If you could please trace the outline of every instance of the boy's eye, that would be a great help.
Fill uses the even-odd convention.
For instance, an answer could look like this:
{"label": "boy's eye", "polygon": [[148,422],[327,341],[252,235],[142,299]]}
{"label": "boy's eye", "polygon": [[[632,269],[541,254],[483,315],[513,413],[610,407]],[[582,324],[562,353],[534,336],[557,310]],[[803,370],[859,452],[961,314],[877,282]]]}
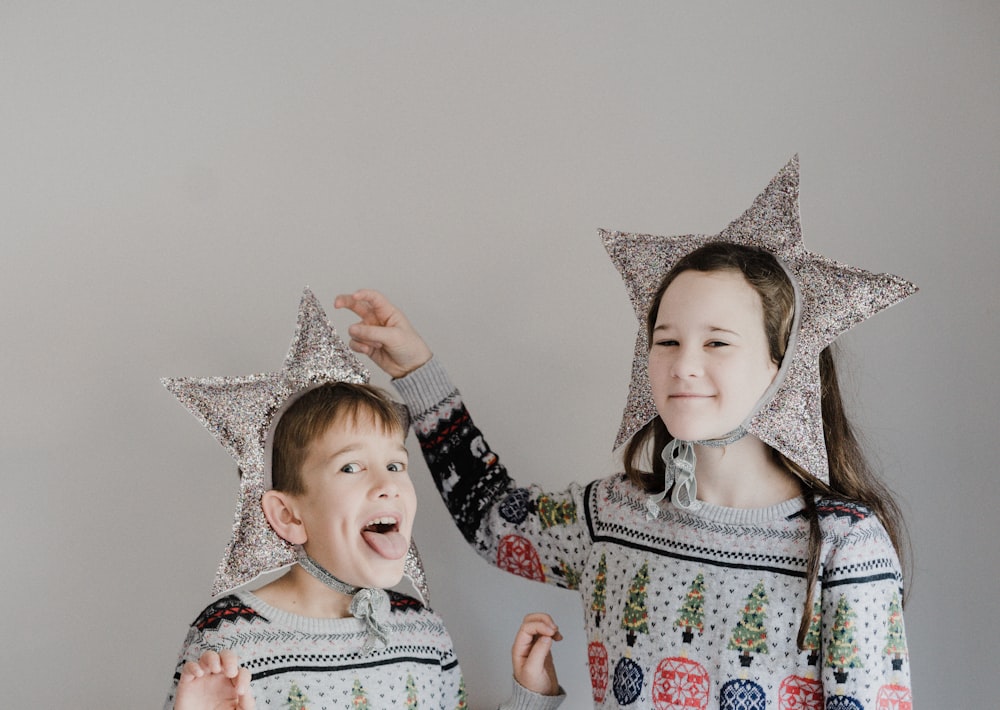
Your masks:
{"label": "boy's eye", "polygon": [[340,471],[344,473],[357,473],[362,472],[363,468],[360,464],[356,463],[349,463],[341,467]]}
{"label": "boy's eye", "polygon": [[724,347],[728,346],[728,343],[721,341],[710,341],[707,345],[712,348]]}
{"label": "boy's eye", "polygon": [[403,462],[393,462],[387,465],[387,469],[391,472],[406,472],[406,464]]}

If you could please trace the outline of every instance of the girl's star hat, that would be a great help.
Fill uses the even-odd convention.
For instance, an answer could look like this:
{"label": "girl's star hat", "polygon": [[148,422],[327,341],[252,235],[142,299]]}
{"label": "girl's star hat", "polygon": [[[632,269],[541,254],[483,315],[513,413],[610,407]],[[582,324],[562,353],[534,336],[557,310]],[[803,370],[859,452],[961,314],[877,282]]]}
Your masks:
{"label": "girl's star hat", "polygon": [[747,211],[717,235],[656,236],[599,230],[605,247],[624,280],[639,322],[629,394],[615,445],[616,449],[657,415],[647,374],[648,340],[646,317],[654,294],[664,276],[681,257],[707,243],[721,241],[763,248],[777,257],[794,282],[798,295],[797,332],[792,333],[783,365],[784,376],[769,399],[760,403],[744,428],[789,458],[818,479],[829,481],[828,464],[822,422],[819,362],[820,352],[847,330],[918,291],[915,285],[892,274],[877,274],[840,263],[806,250],[802,242],[798,202],[799,164],[797,155],[785,165]]}
{"label": "girl's star hat", "polygon": [[[339,336],[313,293],[307,287],[301,299],[295,335],[281,371],[236,377],[164,378],[162,382],[229,452],[236,462],[241,477],[232,536],[219,566],[212,590],[213,597],[249,582],[262,574],[288,566],[298,561],[297,550],[273,531],[266,521],[261,504],[263,494],[270,486],[270,438],[277,420],[290,403],[311,388],[330,382],[368,383],[370,373]],[[426,604],[427,589],[423,566],[412,539],[403,569]]]}

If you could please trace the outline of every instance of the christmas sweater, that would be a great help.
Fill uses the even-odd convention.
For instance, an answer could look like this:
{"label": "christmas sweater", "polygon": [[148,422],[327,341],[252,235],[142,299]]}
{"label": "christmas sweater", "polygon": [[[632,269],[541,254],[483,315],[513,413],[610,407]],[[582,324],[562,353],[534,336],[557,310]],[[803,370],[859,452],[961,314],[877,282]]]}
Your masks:
{"label": "christmas sweater", "polygon": [[411,411],[414,430],[445,503],[466,540],[491,564],[525,578],[575,591],[582,597],[593,699],[597,707],[758,709],[912,709],[907,651],[901,609],[901,569],[888,534],[874,514],[858,504],[832,500],[817,501],[823,540],[820,573],[811,626],[802,651],[795,644],[805,601],[809,530],[801,497],[764,509],[736,509],[704,504],[696,511],[681,510],[664,501],[658,518],[646,518],[647,495],[619,474],[553,493],[512,480],[471,419],[460,394],[434,359],[394,384]]}
{"label": "christmas sweater", "polygon": [[257,706],[297,710],[329,708],[439,708],[467,708],[466,691],[450,637],[440,617],[410,597],[390,591],[389,646],[378,645],[369,656],[362,653],[367,634],[364,622],[355,618],[308,618],[275,608],[249,592],[241,591],[221,598],[206,608],[191,625],[181,653],[165,708],[171,710],[182,665],[198,659],[206,650],[232,649],[252,675],[251,688]]}

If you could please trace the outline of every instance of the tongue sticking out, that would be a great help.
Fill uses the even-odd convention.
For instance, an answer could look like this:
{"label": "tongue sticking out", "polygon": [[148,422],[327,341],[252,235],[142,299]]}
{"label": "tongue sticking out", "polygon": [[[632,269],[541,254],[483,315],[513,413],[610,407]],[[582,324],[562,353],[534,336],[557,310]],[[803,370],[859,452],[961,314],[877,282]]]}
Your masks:
{"label": "tongue sticking out", "polygon": [[381,533],[370,530],[364,530],[362,535],[368,545],[377,553],[386,559],[397,560],[405,556],[408,549],[408,543],[404,535],[398,532],[392,531]]}

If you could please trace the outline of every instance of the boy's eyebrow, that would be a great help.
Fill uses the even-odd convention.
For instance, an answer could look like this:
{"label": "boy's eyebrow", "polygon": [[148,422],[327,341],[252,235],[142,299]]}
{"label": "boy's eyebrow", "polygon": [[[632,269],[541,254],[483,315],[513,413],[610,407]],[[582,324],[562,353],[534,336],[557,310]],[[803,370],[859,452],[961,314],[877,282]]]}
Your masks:
{"label": "boy's eyebrow", "polygon": [[[350,443],[345,446],[335,451],[331,452],[327,458],[329,460],[342,455],[348,454],[364,447],[358,444]],[[408,451],[405,445],[401,443],[397,448],[397,451],[408,455]]]}

